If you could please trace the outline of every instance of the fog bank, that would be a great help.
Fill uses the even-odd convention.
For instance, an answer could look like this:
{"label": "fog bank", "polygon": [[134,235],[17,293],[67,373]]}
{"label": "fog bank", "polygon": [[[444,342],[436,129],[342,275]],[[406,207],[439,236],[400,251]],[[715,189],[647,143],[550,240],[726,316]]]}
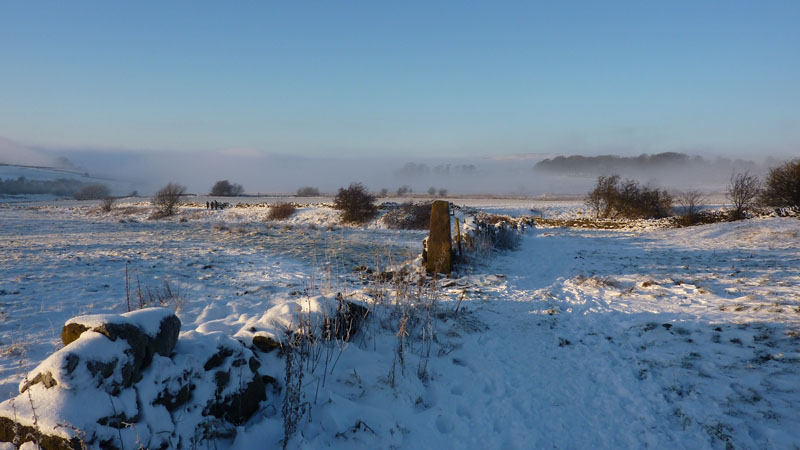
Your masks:
{"label": "fog bank", "polygon": [[[708,192],[723,192],[733,171],[748,170],[752,173],[763,174],[768,166],[776,166],[777,160],[756,163],[748,160],[705,159],[694,156],[687,157],[681,164],[660,164],[638,167],[628,161],[636,158],[620,158],[625,163],[620,167],[610,166],[598,157],[565,157],[555,154],[524,154],[489,157],[415,158],[402,156],[349,158],[307,157],[266,153],[245,149],[234,149],[219,151],[177,152],[108,150],[37,149],[0,139],[0,162],[30,165],[70,165],[95,177],[114,179],[146,196],[170,181],[186,185],[190,193],[207,194],[215,182],[224,179],[243,185],[247,194],[291,194],[304,185],[315,187],[324,193],[335,193],[338,188],[359,181],[373,191],[395,192],[406,185],[415,193],[426,193],[432,186],[436,191],[447,190],[449,194],[480,194],[536,196],[550,194],[580,195],[591,189],[598,175],[617,173],[624,177],[672,190],[697,189]],[[542,170],[543,165],[556,160],[560,162],[560,170]],[[580,170],[567,170],[565,162],[581,162]]]}

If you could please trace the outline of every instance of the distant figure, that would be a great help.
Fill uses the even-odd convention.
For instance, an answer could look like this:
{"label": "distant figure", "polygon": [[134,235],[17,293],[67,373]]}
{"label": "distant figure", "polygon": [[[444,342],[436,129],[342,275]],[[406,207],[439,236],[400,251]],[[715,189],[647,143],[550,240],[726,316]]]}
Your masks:
{"label": "distant figure", "polygon": [[210,204],[207,200],[206,205],[206,209],[210,209]]}

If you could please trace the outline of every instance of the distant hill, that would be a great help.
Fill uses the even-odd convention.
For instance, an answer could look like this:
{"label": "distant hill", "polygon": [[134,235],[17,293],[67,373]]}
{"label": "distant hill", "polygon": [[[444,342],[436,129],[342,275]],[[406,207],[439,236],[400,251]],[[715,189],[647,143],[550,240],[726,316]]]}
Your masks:
{"label": "distant hill", "polygon": [[0,196],[53,195],[59,197],[70,197],[83,187],[92,184],[104,184],[117,194],[125,193],[128,186],[115,180],[93,177],[87,173],[74,169],[57,168],[51,167],[4,164],[0,163]]}
{"label": "distant hill", "polygon": [[53,180],[59,178],[78,179],[82,178],[89,179],[95,179],[87,173],[77,169],[73,169],[58,167],[39,166],[10,164],[0,163],[0,179],[24,177],[30,180]]}
{"label": "distant hill", "polygon": [[632,173],[649,173],[669,171],[677,169],[704,169],[711,168],[715,171],[750,170],[756,169],[756,164],[751,161],[737,160],[732,160],[724,158],[717,158],[713,160],[707,160],[700,156],[691,156],[687,154],[674,152],[651,154],[644,154],[634,157],[628,157],[613,155],[585,156],[580,155],[562,156],[542,160],[534,166],[534,170],[548,173],[566,175],[599,175],[615,173],[625,174]]}
{"label": "distant hill", "polygon": [[519,153],[517,154],[507,154],[503,155],[493,156],[486,157],[486,159],[496,161],[538,161],[543,160],[549,158],[554,158],[560,156],[555,153]]}

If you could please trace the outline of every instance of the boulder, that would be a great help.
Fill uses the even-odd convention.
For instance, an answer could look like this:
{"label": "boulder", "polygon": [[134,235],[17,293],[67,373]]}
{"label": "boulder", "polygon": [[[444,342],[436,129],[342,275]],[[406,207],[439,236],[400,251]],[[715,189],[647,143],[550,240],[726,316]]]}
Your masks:
{"label": "boulder", "polygon": [[70,439],[58,436],[43,434],[33,426],[21,425],[9,418],[4,417],[0,417],[0,442],[6,442],[13,443],[16,439],[18,444],[21,445],[27,442],[34,442],[38,441],[39,447],[43,450],[82,450],[81,440],[77,436]]}
{"label": "boulder", "polygon": [[254,347],[262,352],[267,353],[275,350],[280,348],[280,343],[271,337],[264,335],[255,335],[252,340],[253,347]]}
{"label": "boulder", "polygon": [[80,323],[72,323],[68,322],[63,326],[61,334],[61,339],[64,346],[68,345],[78,339],[82,333],[88,330],[89,328]]}
{"label": "boulder", "polygon": [[113,395],[123,389],[129,387],[140,378],[142,352],[135,352],[127,340],[120,339],[113,341],[106,336],[96,331],[87,331],[83,336],[47,358],[31,372],[31,376],[20,384],[19,391],[23,393],[32,386],[40,384],[49,389],[58,386],[64,389],[75,390],[100,388]]}
{"label": "boulder", "polygon": [[[138,407],[136,391],[132,388],[125,389],[114,395],[97,388],[65,389],[61,383],[51,388],[46,388],[40,384],[33,385],[23,394],[0,404],[0,442],[37,442],[42,449],[116,448],[136,448],[137,433],[142,442],[147,442],[151,435],[148,426],[137,422],[141,420]],[[127,423],[137,423],[136,432],[126,426]],[[125,443],[120,446],[120,435]]]}
{"label": "boulder", "polygon": [[181,326],[181,322],[173,312],[166,308],[146,308],[119,315],[108,314],[79,316],[68,320],[61,332],[62,342],[67,345],[79,338],[83,332],[91,329],[105,335],[112,340],[119,338],[126,339],[134,346],[140,343],[144,343],[144,361],[148,363],[154,353],[164,356],[169,356],[177,341]]}
{"label": "boulder", "polygon": [[[165,448],[186,446],[200,435],[205,438],[230,436],[256,412],[267,397],[266,383],[275,379],[262,372],[261,363],[250,349],[237,340],[220,333],[207,334],[191,331],[176,339],[180,322],[159,311],[146,311],[128,315],[85,316],[69,321],[62,335],[67,337],[68,344],[42,362],[20,386],[20,395],[0,404],[0,442],[21,442],[36,441],[45,449],[112,448]],[[148,364],[139,365],[149,353],[137,352],[132,345],[151,349]]]}
{"label": "boulder", "polygon": [[[221,398],[216,398],[208,404],[206,413],[225,420],[234,425],[242,425],[254,413],[258,410],[260,402],[266,400],[266,386],[261,376],[253,376],[244,389]],[[224,372],[217,372],[216,375],[217,386],[219,391],[224,390],[230,383],[230,377],[228,373]]]}
{"label": "boulder", "polygon": [[151,354],[158,354],[162,356],[169,356],[173,350],[177,342],[181,327],[180,319],[170,310],[166,308],[147,308],[124,314],[122,315],[132,320],[139,328],[143,330],[150,340],[149,344],[152,350]]}
{"label": "boulder", "polygon": [[[199,379],[206,385],[211,385],[215,388],[206,394],[206,397],[193,399],[192,403],[204,405],[202,415],[215,417],[236,426],[243,424],[258,409],[260,402],[266,400],[266,389],[265,384],[259,372],[260,364],[251,351],[240,342],[220,334],[192,336],[198,343],[205,340],[204,350],[207,356],[202,357],[205,361],[202,367],[202,372],[198,371]],[[214,351],[208,356],[208,350]]]}
{"label": "boulder", "polygon": [[119,315],[109,314],[78,316],[69,320],[62,329],[61,335],[63,344],[68,345],[77,340],[88,330],[102,334],[112,341],[123,340],[127,342],[134,360],[132,366],[127,369],[130,373],[124,386],[130,386],[131,380],[136,381],[140,372],[150,364],[154,354],[169,356],[176,344],[180,330],[181,322],[173,312],[165,308],[147,308]]}

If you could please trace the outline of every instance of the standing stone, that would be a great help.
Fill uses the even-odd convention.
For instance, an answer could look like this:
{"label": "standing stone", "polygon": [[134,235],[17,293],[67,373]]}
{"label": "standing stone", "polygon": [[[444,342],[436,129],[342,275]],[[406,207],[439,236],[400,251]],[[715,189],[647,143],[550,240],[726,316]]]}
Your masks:
{"label": "standing stone", "polygon": [[427,241],[426,262],[426,270],[430,273],[436,272],[444,274],[449,274],[452,269],[449,202],[445,201],[437,200],[432,205],[430,224],[430,233]]}

